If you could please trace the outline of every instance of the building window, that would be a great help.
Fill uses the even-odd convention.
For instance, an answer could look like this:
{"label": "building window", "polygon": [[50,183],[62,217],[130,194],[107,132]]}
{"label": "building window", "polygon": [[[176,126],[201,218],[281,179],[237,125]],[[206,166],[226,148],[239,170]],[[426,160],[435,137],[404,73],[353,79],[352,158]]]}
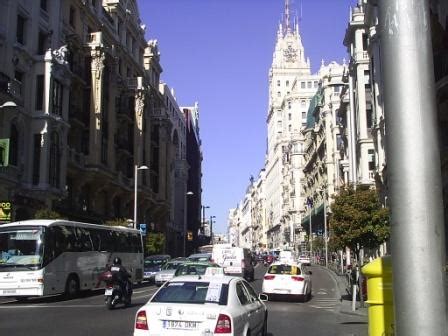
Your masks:
{"label": "building window", "polygon": [[288,131],[291,132],[292,130],[292,125],[288,125]]}
{"label": "building window", "polygon": [[302,120],[306,119],[306,112],[302,112]]}
{"label": "building window", "polygon": [[340,85],[336,85],[335,87],[334,85],[334,91],[335,93],[339,93],[341,90],[341,86]]}
{"label": "building window", "polygon": [[301,88],[304,89],[306,88],[306,86],[305,82],[302,81],[301,84]]}
{"label": "building window", "polygon": [[26,18],[19,14],[17,17],[16,37],[17,42],[23,45],[25,44],[25,32]]}
{"label": "building window", "polygon": [[307,88],[310,89],[312,88],[312,83],[313,82],[309,81],[307,83]]}
{"label": "building window", "polygon": [[38,35],[38,39],[37,54],[39,55],[44,55],[47,48],[47,41],[48,33],[41,31],[39,31]]}
{"label": "building window", "polygon": [[71,27],[75,28],[75,23],[76,11],[74,7],[72,6],[70,6],[69,13],[69,23]]}
{"label": "building window", "polygon": [[24,73],[18,70],[16,70],[14,74],[14,77],[16,81],[17,86],[17,93],[21,98],[24,91],[24,87],[23,89],[24,83]]}
{"label": "building window", "polygon": [[13,165],[14,166],[18,166],[18,151],[19,133],[17,128],[15,124],[11,124],[10,134],[10,138],[9,157],[9,164]]}
{"label": "building window", "polygon": [[314,81],[314,88],[317,88],[318,86],[318,81]]}
{"label": "building window", "polygon": [[277,80],[277,86],[280,87],[281,85],[281,84],[280,80]]}
{"label": "building window", "polygon": [[368,36],[365,32],[362,36],[363,50],[367,50],[368,46]]}
{"label": "building window", "polygon": [[40,0],[40,8],[45,11],[49,10],[48,9],[47,4],[48,6],[47,1],[48,0]]}
{"label": "building window", "polygon": [[43,109],[44,93],[44,75],[37,75],[36,80],[36,104],[35,106],[36,110],[41,110]]}
{"label": "building window", "polygon": [[369,149],[368,152],[368,165],[369,171],[374,171],[376,167],[376,164],[375,153],[373,149]]}
{"label": "building window", "polygon": [[60,171],[61,153],[59,143],[59,137],[58,133],[54,132],[51,134],[50,145],[50,151],[49,174],[49,182],[52,187],[59,188],[60,182]]}
{"label": "building window", "polygon": [[366,118],[367,128],[372,128],[373,126],[373,111],[371,107],[368,107],[366,110]]}
{"label": "building window", "polygon": [[305,106],[306,105],[306,101],[305,100],[301,100],[301,106]]}
{"label": "building window", "polygon": [[63,92],[63,88],[62,84],[58,81],[57,80],[53,80],[52,100],[52,104],[51,113],[60,116],[62,116]]}
{"label": "building window", "polygon": [[292,115],[290,112],[288,115],[288,120],[291,120],[292,119]]}
{"label": "building window", "polygon": [[287,80],[286,83],[286,87],[289,87],[289,80]]}
{"label": "building window", "polygon": [[288,101],[288,109],[291,109],[291,103],[292,102]]}
{"label": "building window", "polygon": [[279,90],[277,93],[277,97],[281,97],[281,92]]}

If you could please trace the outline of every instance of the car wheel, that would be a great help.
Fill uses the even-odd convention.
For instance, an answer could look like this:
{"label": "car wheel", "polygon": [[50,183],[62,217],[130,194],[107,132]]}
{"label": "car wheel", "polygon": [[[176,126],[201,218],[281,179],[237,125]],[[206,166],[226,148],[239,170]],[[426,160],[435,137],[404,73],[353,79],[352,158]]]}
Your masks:
{"label": "car wheel", "polygon": [[65,288],[65,296],[70,299],[73,298],[75,298],[79,293],[80,288],[79,286],[79,282],[76,276],[72,275],[70,275],[67,280]]}

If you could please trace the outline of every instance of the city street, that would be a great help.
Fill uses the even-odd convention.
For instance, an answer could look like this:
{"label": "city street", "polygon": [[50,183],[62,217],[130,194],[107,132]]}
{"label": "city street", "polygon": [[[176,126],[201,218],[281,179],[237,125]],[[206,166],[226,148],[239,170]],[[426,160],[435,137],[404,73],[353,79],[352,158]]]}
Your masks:
{"label": "city street", "polygon": [[[0,303],[0,334],[17,336],[30,335],[31,331],[33,336],[46,335],[86,336],[91,335],[132,335],[135,311],[144,304],[157,289],[154,285],[144,284],[134,289],[133,302],[131,307],[125,309],[120,307],[109,312],[103,304],[103,291],[98,291],[86,294],[79,298],[71,300],[64,300],[60,297],[54,297],[42,299],[34,299],[27,302],[20,302],[2,299]],[[367,336],[367,327],[366,318],[358,316],[340,313],[340,302],[336,283],[327,271],[320,267],[311,267],[313,284],[313,296],[311,301],[305,303],[287,302],[267,302],[269,315],[268,324],[268,335],[273,336],[291,335],[360,336]],[[252,284],[258,292],[261,288],[261,279],[266,269],[261,265],[256,266],[256,279]]]}

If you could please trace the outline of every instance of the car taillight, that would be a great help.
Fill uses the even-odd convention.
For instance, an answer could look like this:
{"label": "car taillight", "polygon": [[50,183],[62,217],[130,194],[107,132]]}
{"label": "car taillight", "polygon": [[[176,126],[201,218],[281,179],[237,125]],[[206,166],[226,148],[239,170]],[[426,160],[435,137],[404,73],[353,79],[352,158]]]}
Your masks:
{"label": "car taillight", "polygon": [[304,281],[304,278],[299,276],[292,276],[291,279],[295,281]]}
{"label": "car taillight", "polygon": [[231,321],[230,317],[227,315],[223,314],[219,314],[219,315],[215,329],[214,333],[217,334],[226,333],[230,333],[232,332]]}
{"label": "car taillight", "polygon": [[137,314],[135,325],[135,329],[148,330],[148,325],[147,321],[146,312],[144,311],[139,311]]}
{"label": "car taillight", "polygon": [[265,275],[264,278],[264,280],[273,280],[275,277],[275,275]]}

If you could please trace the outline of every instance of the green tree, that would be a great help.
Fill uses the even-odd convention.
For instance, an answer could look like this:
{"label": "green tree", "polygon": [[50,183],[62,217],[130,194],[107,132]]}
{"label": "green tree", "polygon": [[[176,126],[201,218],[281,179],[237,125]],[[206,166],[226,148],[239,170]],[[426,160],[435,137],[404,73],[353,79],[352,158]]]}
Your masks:
{"label": "green tree", "polygon": [[119,226],[128,227],[128,221],[124,218],[113,218],[115,219],[107,220],[105,223],[105,225],[110,226]]}
{"label": "green tree", "polygon": [[65,219],[62,215],[57,212],[47,208],[45,209],[40,209],[35,212],[34,217],[36,219]]}
{"label": "green tree", "polygon": [[145,248],[146,254],[150,255],[155,254],[159,254],[163,252],[164,251],[165,243],[165,237],[163,233],[149,232],[146,237],[145,246]]}
{"label": "green tree", "polygon": [[341,189],[339,194],[334,197],[334,202],[331,206],[332,214],[330,218],[331,237],[332,237],[331,245],[339,248],[343,248],[347,246],[358,254],[360,247],[375,248],[388,239],[390,234],[389,219],[389,213],[388,209],[383,207],[379,201],[376,191],[366,186],[357,186],[356,190],[352,185]]}

